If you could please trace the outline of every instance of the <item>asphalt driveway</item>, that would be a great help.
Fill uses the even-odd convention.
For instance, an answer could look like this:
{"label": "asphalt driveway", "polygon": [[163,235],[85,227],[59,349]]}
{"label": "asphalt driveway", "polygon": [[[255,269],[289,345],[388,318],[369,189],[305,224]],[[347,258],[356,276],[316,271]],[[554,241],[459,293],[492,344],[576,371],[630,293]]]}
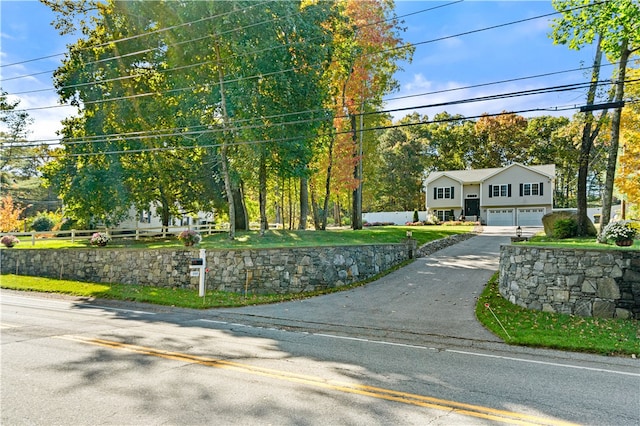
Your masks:
{"label": "asphalt driveway", "polygon": [[[415,261],[411,264],[365,286],[346,291],[304,300],[270,305],[230,309],[217,309],[208,313],[227,320],[264,326],[271,326],[317,332],[328,332],[366,338],[383,338],[393,340],[418,343],[455,340],[458,345],[472,346],[481,342],[501,342],[476,321],[474,312],[476,300],[493,274],[498,268],[500,244],[507,244],[514,233],[514,227],[485,227],[482,234]],[[525,235],[534,233],[535,229],[525,229]]]}

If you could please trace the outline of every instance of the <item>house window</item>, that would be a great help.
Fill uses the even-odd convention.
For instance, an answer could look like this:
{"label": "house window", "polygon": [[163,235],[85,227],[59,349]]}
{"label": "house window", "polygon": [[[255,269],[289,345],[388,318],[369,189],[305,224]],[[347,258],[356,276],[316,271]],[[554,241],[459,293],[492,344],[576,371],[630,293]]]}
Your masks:
{"label": "house window", "polygon": [[500,185],[489,185],[489,197],[511,197],[511,184],[502,184]]}
{"label": "house window", "polygon": [[543,183],[541,182],[539,183],[528,183],[520,184],[520,196],[534,196],[543,195]]}
{"label": "house window", "polygon": [[438,219],[441,222],[449,221],[450,220],[454,220],[454,211],[452,210],[436,210],[435,209],[434,214]]}
{"label": "house window", "polygon": [[434,199],[453,199],[454,197],[454,187],[435,187],[434,190]]}

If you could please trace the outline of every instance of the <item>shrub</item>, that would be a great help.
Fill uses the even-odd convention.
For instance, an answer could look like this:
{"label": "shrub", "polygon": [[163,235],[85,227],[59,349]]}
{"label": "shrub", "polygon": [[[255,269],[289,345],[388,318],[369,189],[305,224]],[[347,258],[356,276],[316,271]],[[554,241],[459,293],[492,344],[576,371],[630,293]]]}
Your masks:
{"label": "shrub", "polygon": [[108,234],[100,232],[95,232],[92,236],[90,240],[90,244],[92,245],[105,246],[111,239]]}
{"label": "shrub", "polygon": [[198,244],[202,239],[201,235],[197,232],[192,230],[186,230],[178,234],[177,238],[187,246],[190,246]]}
{"label": "shrub", "polygon": [[425,223],[429,225],[435,225],[439,224],[439,220],[437,216],[432,214],[429,215],[428,214]]}
{"label": "shrub", "polygon": [[561,219],[557,220],[554,224],[553,235],[554,238],[561,239],[571,238],[577,236],[577,221],[571,217],[567,219]]}
{"label": "shrub", "polygon": [[19,239],[16,237],[12,235],[6,235],[0,239],[0,243],[7,247],[13,247],[14,245],[19,243]]}
{"label": "shrub", "polygon": [[607,240],[621,241],[634,239],[637,233],[637,232],[632,222],[625,220],[621,221],[610,222],[603,230],[602,233],[603,237]]}
{"label": "shrub", "polygon": [[31,226],[32,229],[38,232],[48,231],[52,230],[55,225],[54,221],[49,217],[47,215],[41,214],[34,219]]}
{"label": "shrub", "polygon": [[414,223],[419,222],[419,215],[417,210],[414,210],[413,215],[413,221]]}

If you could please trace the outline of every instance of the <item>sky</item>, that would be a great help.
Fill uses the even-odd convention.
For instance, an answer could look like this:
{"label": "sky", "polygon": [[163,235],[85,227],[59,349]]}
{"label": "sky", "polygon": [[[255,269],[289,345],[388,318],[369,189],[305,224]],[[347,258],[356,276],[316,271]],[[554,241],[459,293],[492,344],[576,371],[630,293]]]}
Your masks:
{"label": "sky", "polygon": [[[394,77],[399,83],[399,90],[387,96],[386,109],[407,109],[391,113],[396,120],[414,111],[429,118],[444,111],[469,117],[502,112],[583,106],[586,89],[531,96],[521,96],[498,100],[432,107],[423,106],[493,95],[589,81],[587,71],[563,72],[592,65],[595,48],[590,45],[577,52],[563,45],[554,45],[550,37],[550,20],[557,16],[535,18],[555,12],[550,1],[438,1],[396,0],[396,13],[404,22],[403,40],[416,44],[412,63],[400,62],[401,69]],[[29,140],[57,139],[56,133],[62,126],[60,121],[76,112],[72,107],[48,107],[60,104],[54,90],[17,94],[21,92],[53,88],[51,71],[61,65],[62,55],[14,65],[10,64],[62,53],[77,39],[73,36],[61,37],[51,24],[55,16],[47,7],[35,0],[0,0],[0,86],[11,98],[20,100],[19,108],[27,109],[34,122],[30,127]],[[523,112],[522,116],[555,115],[572,116],[576,110]],[[543,74],[553,74],[546,77],[526,78]],[[514,79],[520,80],[494,84],[489,84]],[[511,25],[502,25],[524,20]]]}

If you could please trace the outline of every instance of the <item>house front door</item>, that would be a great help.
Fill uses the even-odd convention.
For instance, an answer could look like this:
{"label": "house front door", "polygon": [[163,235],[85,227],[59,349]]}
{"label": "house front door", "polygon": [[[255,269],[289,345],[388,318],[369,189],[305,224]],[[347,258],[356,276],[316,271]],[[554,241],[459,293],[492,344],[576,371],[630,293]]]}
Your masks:
{"label": "house front door", "polygon": [[464,215],[468,217],[469,216],[479,216],[480,214],[480,210],[479,206],[480,200],[478,199],[465,199],[465,204]]}

